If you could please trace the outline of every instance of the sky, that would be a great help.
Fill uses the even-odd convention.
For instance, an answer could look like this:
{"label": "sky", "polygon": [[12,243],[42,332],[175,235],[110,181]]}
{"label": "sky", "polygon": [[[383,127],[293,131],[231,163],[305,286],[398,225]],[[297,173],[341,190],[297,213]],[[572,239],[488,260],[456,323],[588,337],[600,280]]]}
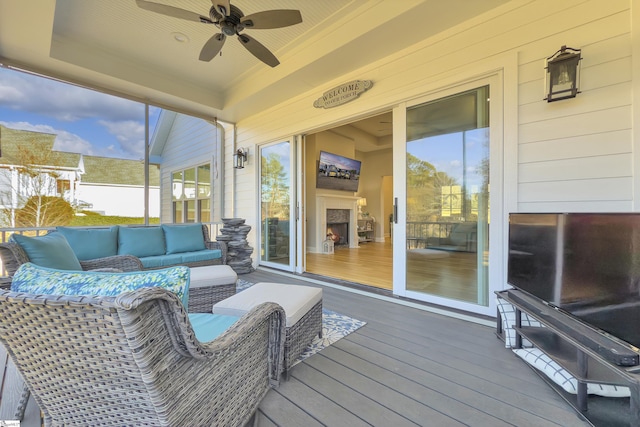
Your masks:
{"label": "sky", "polygon": [[[463,171],[466,166],[466,185],[482,186],[484,179],[478,172],[482,161],[489,156],[487,141],[488,141],[488,128],[468,130],[463,140],[463,132],[456,132],[419,139],[407,142],[407,152],[422,160],[430,163],[440,172],[444,172],[449,176],[456,179],[458,184],[462,184]],[[466,155],[463,163],[463,150]]]}
{"label": "sky", "polygon": [[[144,121],[144,104],[21,72],[0,67],[0,124],[9,128],[47,133],[56,135],[54,146],[55,150],[98,156],[132,159],[143,159],[145,130]],[[150,107],[150,136],[151,138],[160,110],[160,108]]]}

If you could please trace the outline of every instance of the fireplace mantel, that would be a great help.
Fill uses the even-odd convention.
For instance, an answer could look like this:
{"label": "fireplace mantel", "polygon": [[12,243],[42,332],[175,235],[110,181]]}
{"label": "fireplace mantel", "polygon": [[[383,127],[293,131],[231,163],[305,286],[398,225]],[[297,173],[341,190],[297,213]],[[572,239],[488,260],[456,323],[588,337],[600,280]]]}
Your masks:
{"label": "fireplace mantel", "polygon": [[357,223],[357,201],[360,197],[347,196],[323,195],[316,197],[316,215],[318,226],[316,232],[316,252],[322,253],[322,244],[326,238],[327,222],[326,213],[327,209],[342,209],[349,210],[349,248],[358,248]]}

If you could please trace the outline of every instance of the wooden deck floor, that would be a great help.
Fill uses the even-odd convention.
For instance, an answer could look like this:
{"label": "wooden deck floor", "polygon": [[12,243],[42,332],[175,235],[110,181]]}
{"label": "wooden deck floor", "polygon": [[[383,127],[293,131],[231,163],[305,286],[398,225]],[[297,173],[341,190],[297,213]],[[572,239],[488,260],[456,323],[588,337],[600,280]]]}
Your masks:
{"label": "wooden deck floor", "polygon": [[[294,367],[287,382],[269,392],[260,407],[259,420],[261,426],[509,426],[581,426],[588,425],[539,377],[499,341],[493,328],[329,287],[324,287],[324,307],[366,321],[367,325]],[[305,284],[310,283],[260,270],[241,277],[252,282],[269,281]]]}
{"label": "wooden deck floor", "polygon": [[[488,426],[581,426],[588,425],[539,377],[498,340],[492,327],[457,319],[330,287],[324,287],[324,307],[366,321],[367,325],[292,368],[289,380],[267,394],[259,409],[258,420],[260,426]],[[295,277],[259,270],[240,278],[253,282],[266,281],[310,285]],[[32,401],[21,427],[34,427],[40,425],[36,407]]]}

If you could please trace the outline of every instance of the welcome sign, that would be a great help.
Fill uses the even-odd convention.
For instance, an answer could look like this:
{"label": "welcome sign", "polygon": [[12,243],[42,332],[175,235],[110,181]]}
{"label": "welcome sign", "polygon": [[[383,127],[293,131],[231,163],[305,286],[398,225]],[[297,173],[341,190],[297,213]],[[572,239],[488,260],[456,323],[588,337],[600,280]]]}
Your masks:
{"label": "welcome sign", "polygon": [[331,89],[323,93],[322,97],[318,98],[313,104],[315,108],[332,108],[349,102],[359,97],[361,93],[365,92],[373,86],[372,80],[354,80]]}

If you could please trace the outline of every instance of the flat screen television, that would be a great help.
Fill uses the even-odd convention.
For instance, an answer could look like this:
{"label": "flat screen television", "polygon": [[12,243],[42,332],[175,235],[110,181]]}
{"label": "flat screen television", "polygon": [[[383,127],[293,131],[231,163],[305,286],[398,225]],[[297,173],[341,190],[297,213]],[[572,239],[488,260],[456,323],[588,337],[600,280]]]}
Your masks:
{"label": "flat screen television", "polygon": [[637,350],[640,346],[640,213],[512,213],[509,222],[508,284],[542,300],[593,327],[629,344]]}
{"label": "flat screen television", "polygon": [[354,192],[358,191],[361,166],[361,162],[357,160],[324,151],[320,151],[318,166],[318,170],[316,182],[316,188],[321,188]]}

